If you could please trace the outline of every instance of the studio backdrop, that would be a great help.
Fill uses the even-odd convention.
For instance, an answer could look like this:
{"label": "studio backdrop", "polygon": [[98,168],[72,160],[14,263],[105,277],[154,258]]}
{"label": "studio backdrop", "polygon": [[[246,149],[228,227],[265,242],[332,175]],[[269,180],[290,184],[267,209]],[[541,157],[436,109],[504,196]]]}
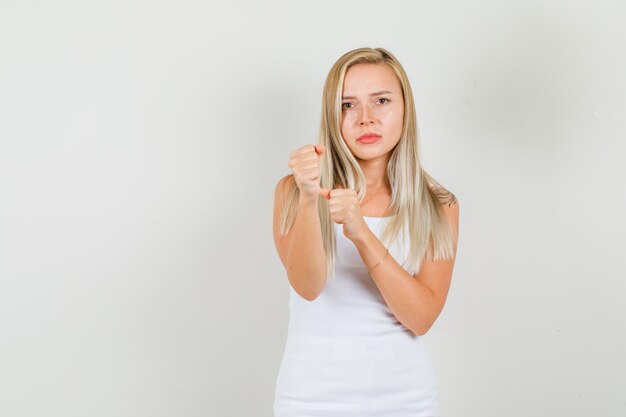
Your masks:
{"label": "studio backdrop", "polygon": [[622,263],[626,246],[625,196],[626,34],[623,1],[309,1],[34,1],[0,0],[0,417],[167,417],[172,416],[271,417],[275,382],[287,334],[289,284],[272,239],[273,193],[278,180],[289,173],[289,152],[318,140],[323,83],[332,63],[349,50],[364,46],[388,48],[407,70],[415,98],[423,167],[459,198],[460,230],[456,263],[446,306],[424,339],[439,380],[442,412],[445,417],[626,416],[626,274]]}

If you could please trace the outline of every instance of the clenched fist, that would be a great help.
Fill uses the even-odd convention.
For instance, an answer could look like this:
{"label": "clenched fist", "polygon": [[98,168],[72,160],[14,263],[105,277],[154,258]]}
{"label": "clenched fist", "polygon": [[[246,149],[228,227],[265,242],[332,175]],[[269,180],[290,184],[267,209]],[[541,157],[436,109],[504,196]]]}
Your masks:
{"label": "clenched fist", "polygon": [[326,149],[323,144],[313,145],[309,144],[295,150],[290,155],[289,165],[300,192],[300,198],[316,201],[320,195],[329,200],[329,209],[331,218],[335,223],[342,224],[344,235],[349,239],[353,240],[361,237],[369,229],[361,213],[356,191],[351,189],[338,188],[330,190],[320,187],[320,173],[321,157]]}
{"label": "clenched fist", "polygon": [[289,166],[292,171],[295,180],[300,192],[300,198],[315,200],[321,195],[329,190],[320,188],[320,174],[321,158],[325,150],[325,146],[321,144],[313,145],[309,144],[295,150],[290,155]]}
{"label": "clenched fist", "polygon": [[336,223],[343,224],[343,233],[348,239],[353,240],[360,238],[370,229],[362,216],[356,191],[351,189],[337,188],[330,190],[323,190],[319,193],[329,200],[329,208],[331,219]]}

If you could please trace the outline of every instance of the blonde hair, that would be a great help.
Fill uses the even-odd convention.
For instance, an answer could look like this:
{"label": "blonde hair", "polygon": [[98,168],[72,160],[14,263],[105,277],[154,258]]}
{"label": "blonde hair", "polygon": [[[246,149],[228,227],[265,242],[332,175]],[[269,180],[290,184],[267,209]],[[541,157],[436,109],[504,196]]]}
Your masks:
{"label": "blonde hair", "polygon": [[[350,67],[360,64],[383,64],[392,69],[400,83],[404,101],[404,114],[401,138],[392,151],[387,167],[387,174],[391,189],[390,210],[392,214],[381,233],[381,240],[387,248],[400,237],[407,225],[410,239],[410,245],[407,258],[400,262],[406,270],[418,271],[424,258],[429,256],[432,260],[453,258],[453,230],[444,213],[442,205],[456,203],[456,197],[445,189],[421,167],[419,153],[419,139],[414,101],[408,77],[398,60],[388,51],[382,48],[359,48],[348,52],[339,58],[331,68],[327,76],[323,91],[319,143],[325,145],[325,151],[321,158],[320,175],[320,188],[347,188],[355,190],[361,203],[366,193],[365,178],[359,164],[347,146],[341,134],[341,122],[342,92],[345,75]],[[327,259],[327,276],[333,276],[336,252],[335,228],[329,212],[328,199],[319,197],[318,207],[323,243]],[[279,234],[285,235],[293,225],[297,213],[299,190],[291,174],[287,183]]]}

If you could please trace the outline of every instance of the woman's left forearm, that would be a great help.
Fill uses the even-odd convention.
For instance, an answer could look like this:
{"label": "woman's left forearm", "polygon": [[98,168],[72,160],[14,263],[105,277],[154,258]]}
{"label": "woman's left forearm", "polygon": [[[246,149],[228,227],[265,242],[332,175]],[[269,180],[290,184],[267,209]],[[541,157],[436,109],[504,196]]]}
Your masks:
{"label": "woman's left forearm", "polygon": [[361,236],[352,240],[366,266],[370,268],[375,266],[369,274],[378,288],[391,312],[402,324],[414,333],[421,336],[427,332],[435,320],[435,304],[434,296],[430,289],[416,279],[409,273],[392,257],[391,253],[384,259],[387,249],[374,233],[369,228]]}

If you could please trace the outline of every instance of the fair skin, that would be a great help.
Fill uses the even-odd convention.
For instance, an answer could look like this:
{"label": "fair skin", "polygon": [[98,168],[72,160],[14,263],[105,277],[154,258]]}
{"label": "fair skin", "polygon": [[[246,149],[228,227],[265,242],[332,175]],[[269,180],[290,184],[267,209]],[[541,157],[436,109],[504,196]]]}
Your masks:
{"label": "fair skin", "polygon": [[[346,74],[342,96],[342,118],[341,131],[347,145],[359,163],[366,180],[367,191],[362,206],[362,215],[372,217],[386,217],[391,195],[386,170],[391,152],[400,140],[402,129],[404,106],[400,84],[392,70],[385,65],[361,64],[350,68]],[[381,139],[371,144],[365,144],[356,140],[363,134],[372,132],[382,135]]]}
{"label": "fair skin", "polygon": [[[371,231],[363,216],[374,217],[388,216],[391,194],[386,171],[391,152],[399,141],[402,131],[404,105],[400,83],[391,69],[383,64],[358,64],[349,69],[345,77],[342,95],[342,117],[341,130],[346,144],[359,163],[366,179],[367,190],[364,202],[360,206],[355,189],[319,189],[319,195],[328,199],[331,219],[342,226],[344,235],[353,242],[366,266],[371,267],[378,264],[369,274],[378,288],[391,312],[400,322],[417,335],[423,335],[429,330],[442,310],[448,293],[454,265],[458,235],[459,206],[456,200],[444,206],[444,213],[454,228],[454,255],[451,259],[434,261],[424,258],[417,274],[410,275],[390,254],[381,262],[386,253],[386,248],[375,233]],[[362,134],[371,132],[380,134],[381,138],[374,143],[366,144],[356,141]],[[299,203],[312,220],[316,219],[316,204],[312,201]],[[285,240],[276,242],[281,259],[287,259],[286,251],[289,243]],[[316,293],[308,299],[314,299],[323,290],[323,286],[319,285],[309,291]],[[321,154],[325,150],[319,145],[313,149]],[[275,211],[275,224],[279,214]],[[319,246],[319,242],[315,242],[315,247]]]}
{"label": "fair skin", "polygon": [[[400,83],[391,69],[387,65],[365,64],[352,66],[346,73],[342,97],[342,115],[341,132],[348,147],[359,163],[367,181],[367,187],[383,188],[388,186],[386,168],[391,152],[399,141],[402,131],[404,105]],[[364,133],[371,132],[382,135],[381,139],[376,142],[369,144],[360,143],[357,139]]]}

